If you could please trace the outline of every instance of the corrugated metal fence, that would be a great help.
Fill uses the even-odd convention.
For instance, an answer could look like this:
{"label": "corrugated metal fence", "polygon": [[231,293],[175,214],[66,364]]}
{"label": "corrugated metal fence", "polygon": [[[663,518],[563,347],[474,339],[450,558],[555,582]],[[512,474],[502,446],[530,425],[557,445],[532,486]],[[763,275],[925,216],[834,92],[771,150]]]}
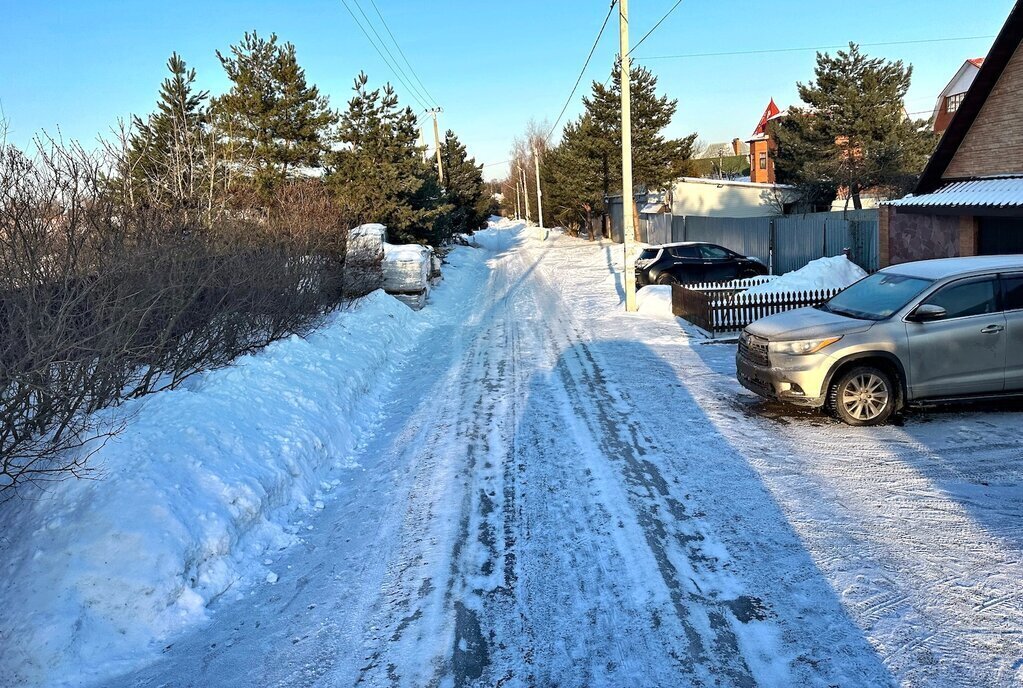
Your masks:
{"label": "corrugated metal fence", "polygon": [[[746,218],[734,218],[691,216],[686,217],[663,215],[641,217],[658,219],[640,221],[640,240],[652,244],[686,241],[701,241],[718,244],[744,255],[754,257],[771,266],[775,275],[801,268],[811,261],[822,257],[839,255],[848,248],[852,260],[869,272],[879,269],[878,242],[878,210],[857,211]],[[611,204],[613,235],[617,241],[621,240],[622,205]]]}

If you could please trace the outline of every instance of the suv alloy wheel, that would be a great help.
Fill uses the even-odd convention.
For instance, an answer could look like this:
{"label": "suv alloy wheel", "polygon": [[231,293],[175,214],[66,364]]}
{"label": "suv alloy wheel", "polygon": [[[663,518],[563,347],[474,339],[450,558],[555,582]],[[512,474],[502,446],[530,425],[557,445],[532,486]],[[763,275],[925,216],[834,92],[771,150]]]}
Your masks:
{"label": "suv alloy wheel", "polygon": [[897,391],[890,375],[881,369],[871,366],[857,366],[845,372],[831,387],[828,398],[828,409],[845,423],[855,426],[868,426],[881,425],[888,421],[895,409],[897,400]]}

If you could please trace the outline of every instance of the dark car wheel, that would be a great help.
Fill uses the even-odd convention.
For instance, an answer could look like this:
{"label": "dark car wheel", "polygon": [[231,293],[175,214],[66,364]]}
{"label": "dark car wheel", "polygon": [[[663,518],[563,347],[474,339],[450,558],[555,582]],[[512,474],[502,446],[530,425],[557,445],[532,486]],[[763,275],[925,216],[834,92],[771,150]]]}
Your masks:
{"label": "dark car wheel", "polygon": [[745,268],[740,271],[739,279],[747,279],[757,277],[760,273],[756,270],[752,268]]}
{"label": "dark car wheel", "polygon": [[656,284],[661,285],[672,285],[680,283],[672,274],[664,272],[664,273],[659,274],[656,280]]}
{"label": "dark car wheel", "polygon": [[828,409],[841,420],[847,424],[855,426],[874,426],[886,423],[894,413],[897,401],[897,390],[890,374],[874,366],[857,366],[843,373],[830,388],[828,398]]}

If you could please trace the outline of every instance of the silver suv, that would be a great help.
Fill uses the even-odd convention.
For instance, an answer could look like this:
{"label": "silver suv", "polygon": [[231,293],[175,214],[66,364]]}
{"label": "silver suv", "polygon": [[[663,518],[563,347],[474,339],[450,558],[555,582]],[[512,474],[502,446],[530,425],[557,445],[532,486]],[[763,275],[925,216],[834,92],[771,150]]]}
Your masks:
{"label": "silver suv", "polygon": [[736,360],[738,381],[745,387],[762,396],[814,408],[825,408],[850,425],[876,425],[886,422],[901,406],[918,401],[942,401],[1023,393],[1023,256],[988,256],[922,261],[891,266],[859,281],[820,306],[789,311],[758,320],[745,329],[740,336]]}

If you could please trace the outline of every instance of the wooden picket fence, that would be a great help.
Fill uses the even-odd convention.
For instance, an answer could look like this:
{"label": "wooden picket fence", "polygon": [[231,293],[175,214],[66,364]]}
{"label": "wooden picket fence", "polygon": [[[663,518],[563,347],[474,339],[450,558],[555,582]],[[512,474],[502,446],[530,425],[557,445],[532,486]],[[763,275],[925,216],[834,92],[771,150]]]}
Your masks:
{"label": "wooden picket fence", "polygon": [[758,319],[797,308],[818,305],[830,299],[841,290],[829,289],[760,294],[751,294],[718,284],[711,289],[696,289],[694,285],[674,285],[672,289],[672,306],[673,314],[686,320],[712,335],[737,332]]}

